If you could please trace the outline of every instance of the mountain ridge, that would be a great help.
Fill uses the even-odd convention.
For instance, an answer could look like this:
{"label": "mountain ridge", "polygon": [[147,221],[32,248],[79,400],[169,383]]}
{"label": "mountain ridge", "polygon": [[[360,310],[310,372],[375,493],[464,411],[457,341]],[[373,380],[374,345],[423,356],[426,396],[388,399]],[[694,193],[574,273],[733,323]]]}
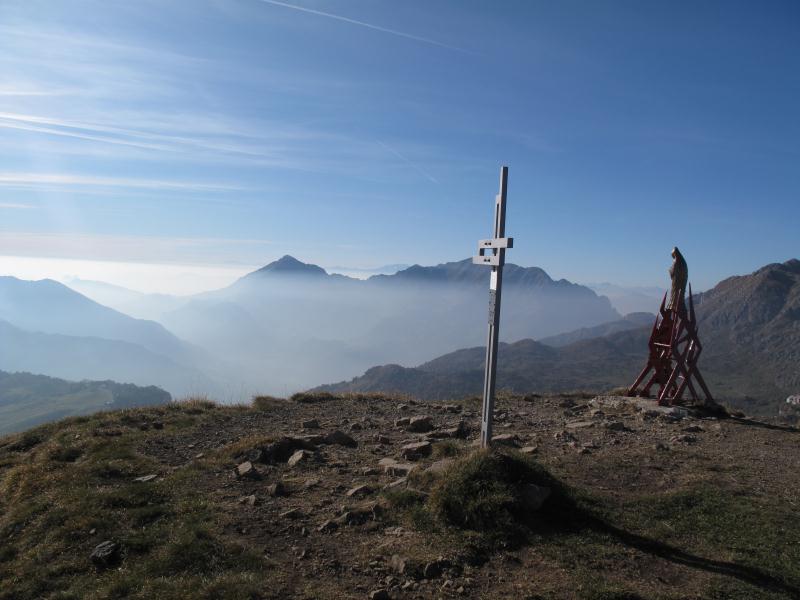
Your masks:
{"label": "mountain ridge", "polygon": [[[414,358],[428,360],[453,348],[479,343],[485,333],[474,325],[484,319],[489,277],[487,269],[466,260],[425,267],[416,265],[391,275],[375,275],[365,280],[327,274],[323,268],[286,256],[239,279],[229,287],[197,296],[179,308],[164,315],[161,322],[180,337],[203,347],[211,347],[237,364],[236,378],[245,379],[248,385],[277,395],[288,387],[298,389],[356,375],[376,363],[389,362],[405,363]],[[584,286],[551,278],[539,267],[520,267],[508,264],[504,303],[506,322],[514,325],[505,341],[559,333],[573,324],[589,326],[621,318],[608,301]]]}
{"label": "mountain ridge", "polygon": [[0,366],[3,370],[29,372],[69,380],[109,380],[143,386],[154,385],[165,388],[177,396],[201,392],[217,393],[218,385],[202,372],[193,367],[184,366],[175,362],[168,357],[134,343],[97,337],[31,332],[0,319]]}
{"label": "mountain ridge", "polygon": [[[767,265],[749,274],[727,278],[710,290],[695,296],[700,335],[704,348],[699,364],[713,394],[737,407],[749,407],[756,412],[773,414],[789,395],[800,392],[800,293],[800,261],[793,259],[786,262]],[[597,392],[614,387],[628,386],[645,364],[651,324],[640,327],[632,326],[620,331],[618,321],[591,328],[578,330],[550,338],[556,347],[545,351],[546,338],[536,341],[528,339],[512,344],[501,344],[498,354],[498,386],[519,393],[584,389]],[[482,386],[485,347],[477,346],[447,353],[414,367],[387,365],[373,367],[351,380],[322,385],[315,389],[337,393],[347,391],[369,393],[381,391],[413,394],[423,398],[447,399],[480,393]],[[586,339],[587,332],[602,332],[606,334]],[[637,318],[647,322],[644,314]]]}
{"label": "mountain ridge", "polygon": [[26,372],[8,372],[0,370],[0,435],[24,430],[42,423],[70,416],[84,415],[103,410],[112,410],[165,404],[171,401],[171,394],[155,386],[142,387],[130,384],[121,384],[111,380],[93,381],[89,380],[72,381]]}

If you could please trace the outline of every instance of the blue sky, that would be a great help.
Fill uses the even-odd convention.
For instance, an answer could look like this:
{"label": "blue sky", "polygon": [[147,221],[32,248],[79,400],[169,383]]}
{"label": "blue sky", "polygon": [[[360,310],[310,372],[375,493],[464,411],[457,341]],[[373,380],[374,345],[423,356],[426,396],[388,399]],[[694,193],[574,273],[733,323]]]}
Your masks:
{"label": "blue sky", "polygon": [[509,259],[575,281],[665,285],[671,246],[682,247],[696,288],[708,287],[724,277],[797,256],[800,215],[800,6],[795,2],[540,2],[333,0],[62,1],[4,0],[0,6],[0,266],[9,271],[34,257],[58,271],[59,259],[71,259],[72,275],[95,275],[79,265],[94,261],[152,266],[154,282],[160,265],[185,265],[238,273],[287,253],[317,264],[373,267],[388,263],[430,264],[467,257],[489,232],[500,164],[510,165],[507,233],[517,240]]}

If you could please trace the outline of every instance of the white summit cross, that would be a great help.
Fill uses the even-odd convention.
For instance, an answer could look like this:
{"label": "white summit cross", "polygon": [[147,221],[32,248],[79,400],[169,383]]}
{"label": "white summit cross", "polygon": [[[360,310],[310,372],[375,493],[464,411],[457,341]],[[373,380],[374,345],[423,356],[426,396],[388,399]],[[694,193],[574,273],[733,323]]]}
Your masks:
{"label": "white summit cross", "polygon": [[505,238],[505,222],[508,166],[501,166],[500,189],[495,201],[493,238],[478,241],[478,256],[473,257],[473,263],[490,266],[491,270],[489,301],[488,332],[485,367],[481,428],[481,447],[487,447],[491,444],[497,360],[499,322],[501,302],[502,276],[506,249],[513,247],[513,238]]}

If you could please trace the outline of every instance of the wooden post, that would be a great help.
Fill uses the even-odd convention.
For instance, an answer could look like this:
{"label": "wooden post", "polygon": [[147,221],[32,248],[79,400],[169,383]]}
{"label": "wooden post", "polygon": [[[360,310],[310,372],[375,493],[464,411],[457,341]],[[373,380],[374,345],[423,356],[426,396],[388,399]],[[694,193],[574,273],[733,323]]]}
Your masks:
{"label": "wooden post", "polygon": [[479,255],[473,258],[473,263],[491,266],[489,298],[488,332],[486,354],[481,426],[481,447],[485,448],[491,445],[496,376],[503,269],[506,249],[513,247],[513,238],[505,238],[505,225],[508,167],[502,166],[500,177],[500,189],[495,201],[493,238],[479,241]]}

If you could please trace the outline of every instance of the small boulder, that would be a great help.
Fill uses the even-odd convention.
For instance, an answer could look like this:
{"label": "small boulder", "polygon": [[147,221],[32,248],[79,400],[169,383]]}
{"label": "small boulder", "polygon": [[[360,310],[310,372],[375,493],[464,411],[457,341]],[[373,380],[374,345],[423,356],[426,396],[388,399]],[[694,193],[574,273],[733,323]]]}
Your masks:
{"label": "small boulder", "polygon": [[282,482],[279,481],[274,483],[267,486],[266,490],[269,495],[273,497],[283,496],[286,495],[286,491],[285,487]]}
{"label": "small boulder", "polygon": [[260,475],[253,464],[249,460],[238,465],[236,469],[236,473],[237,477],[241,478],[254,479],[258,479]]}
{"label": "small boulder", "polygon": [[358,446],[357,441],[350,436],[339,430],[336,430],[325,436],[325,443],[333,445],[339,445],[354,448]]}
{"label": "small boulder", "polygon": [[429,416],[415,416],[410,419],[408,424],[406,427],[407,431],[418,433],[425,433],[434,429],[434,426]]}
{"label": "small boulder", "polygon": [[605,428],[610,431],[627,431],[628,429],[622,421],[610,421],[605,424]]}
{"label": "small boulder", "polygon": [[352,526],[361,525],[371,520],[378,520],[383,513],[383,508],[378,502],[372,502],[359,505],[347,510],[340,516],[335,519],[335,522],[340,525]]}
{"label": "small boulder", "polygon": [[369,600],[391,600],[391,597],[387,589],[382,588],[375,590],[371,591],[368,596]]}
{"label": "small boulder", "polygon": [[409,463],[401,463],[397,462],[390,466],[384,468],[384,472],[389,475],[395,477],[406,477],[413,471],[417,468],[417,465]]}
{"label": "small boulder", "polygon": [[294,467],[301,463],[308,463],[314,457],[313,453],[307,450],[298,450],[288,459],[287,464],[290,467]]}
{"label": "small boulder", "polygon": [[410,418],[406,417],[404,417],[395,420],[394,425],[396,428],[403,428],[408,426],[410,422]]}
{"label": "small boulder", "polygon": [[415,461],[431,455],[432,451],[432,444],[427,441],[412,443],[405,445],[401,449],[401,454],[404,459]]}
{"label": "small boulder", "polygon": [[432,579],[440,577],[445,569],[449,568],[451,566],[450,561],[442,558],[437,559],[437,560],[426,563],[423,568],[422,573],[423,578],[428,579]]}
{"label": "small boulder", "polygon": [[507,433],[509,434],[503,434],[492,437],[492,444],[502,445],[512,447],[519,447],[520,443],[519,438],[516,434]]}
{"label": "small boulder", "polygon": [[408,482],[407,477],[402,477],[398,479],[383,486],[382,490],[390,490],[398,488],[405,486]]}
{"label": "small boulder", "polygon": [[401,575],[405,573],[408,567],[406,559],[396,554],[391,557],[388,565],[390,570],[391,571],[396,574]]}
{"label": "small boulder", "polygon": [[354,497],[365,496],[370,494],[375,490],[372,486],[368,484],[363,484],[350,489],[346,492],[346,496],[350,497]]}
{"label": "small boulder", "polygon": [[320,427],[319,423],[317,419],[309,419],[311,420],[307,420],[302,423],[302,428],[307,429],[319,429]]}
{"label": "small boulder", "polygon": [[250,458],[251,455],[247,455],[251,461],[256,461],[266,463],[278,463],[285,462],[298,450],[302,449],[311,451],[316,450],[316,442],[308,438],[313,436],[305,436],[303,437],[283,437],[257,450],[259,454],[259,458]]}
{"label": "small boulder", "polygon": [[428,437],[433,438],[448,438],[465,439],[469,433],[469,429],[466,423],[462,419],[456,427],[442,429],[428,433]]}

